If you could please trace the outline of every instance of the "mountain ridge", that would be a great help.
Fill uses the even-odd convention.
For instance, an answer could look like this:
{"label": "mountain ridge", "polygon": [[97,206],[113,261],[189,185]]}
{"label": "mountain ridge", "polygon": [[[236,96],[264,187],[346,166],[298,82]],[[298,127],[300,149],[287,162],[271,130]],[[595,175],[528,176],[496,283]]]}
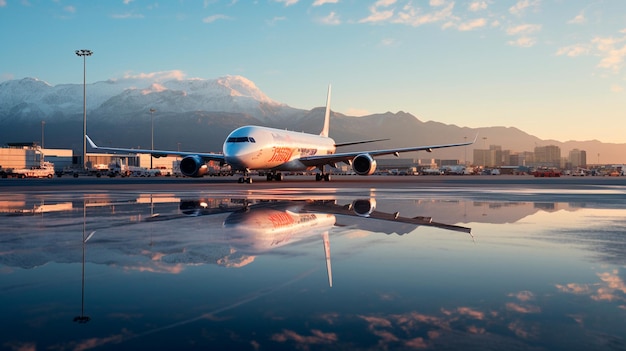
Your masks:
{"label": "mountain ridge", "polygon": [[[270,99],[250,80],[241,76],[227,76],[214,79],[181,79],[167,72],[96,82],[87,85],[87,130],[94,140],[104,145],[131,147],[150,145],[151,123],[154,123],[155,148],[206,151],[220,151],[223,140],[233,128],[248,124],[255,124],[318,134],[320,132],[324,113],[323,106],[307,110],[295,108]],[[561,147],[561,157],[567,157],[569,151],[576,148],[587,151],[588,163],[626,163],[626,143],[603,143],[597,140],[571,141],[542,140],[515,127],[500,126],[473,128],[447,124],[435,121],[423,121],[418,117],[405,111],[387,112],[358,117],[347,116],[337,112],[331,114],[330,136],[339,142],[369,139],[388,138],[392,139],[369,145],[370,149],[446,143],[472,140],[478,132],[478,140],[470,147],[439,150],[432,154],[409,154],[401,157],[409,157],[472,160],[472,149],[485,149],[492,145],[501,145],[502,149],[516,152],[533,151],[535,146],[556,145]],[[20,141],[39,141],[45,128],[45,146],[82,150],[83,84],[61,84],[54,86],[36,78],[24,78],[0,83],[0,143]],[[153,115],[148,111],[153,108],[157,110]]]}

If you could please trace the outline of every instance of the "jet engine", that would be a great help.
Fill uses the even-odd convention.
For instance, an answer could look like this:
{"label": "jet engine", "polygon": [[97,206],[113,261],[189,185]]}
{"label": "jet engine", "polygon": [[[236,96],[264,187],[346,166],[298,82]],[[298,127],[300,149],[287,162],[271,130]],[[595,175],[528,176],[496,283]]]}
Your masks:
{"label": "jet engine", "polygon": [[367,154],[358,154],[352,161],[352,167],[355,173],[359,175],[370,175],[374,173],[376,169],[377,165],[376,161],[374,159],[371,155]]}
{"label": "jet engine", "polygon": [[353,210],[356,215],[363,217],[369,217],[371,213],[375,210],[376,204],[375,199],[359,199],[353,201],[351,205],[351,209]]}
{"label": "jet engine", "polygon": [[208,171],[208,167],[199,156],[195,155],[190,155],[192,156],[187,156],[183,158],[180,162],[180,169],[182,174],[189,177],[201,177],[205,175]]}

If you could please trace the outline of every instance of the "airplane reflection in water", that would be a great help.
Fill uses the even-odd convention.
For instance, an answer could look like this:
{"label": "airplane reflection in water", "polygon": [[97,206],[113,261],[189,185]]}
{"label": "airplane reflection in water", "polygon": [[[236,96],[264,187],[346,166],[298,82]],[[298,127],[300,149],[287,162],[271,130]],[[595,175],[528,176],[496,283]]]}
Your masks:
{"label": "airplane reflection in water", "polygon": [[[401,217],[399,212],[387,213],[375,210],[376,203],[375,199],[364,199],[356,200],[347,205],[338,205],[335,200],[322,200],[312,201],[302,200],[282,201],[237,199],[234,206],[222,203],[217,207],[209,207],[207,202],[200,200],[181,200],[180,208],[184,216],[209,216],[226,212],[230,213],[223,223],[229,245],[237,251],[248,254],[259,254],[286,245],[315,239],[321,237],[325,255],[329,284],[332,288],[332,276],[329,232],[334,227],[348,226],[354,228],[400,235],[410,232],[418,226],[429,226],[471,234],[471,228],[435,222],[429,217]],[[174,214],[174,216],[152,216],[147,221],[166,221],[182,217]],[[222,258],[218,263],[227,264],[227,258]],[[358,218],[358,221],[346,220]]]}
{"label": "airplane reflection in water", "polygon": [[[330,234],[336,235],[353,230],[400,235],[412,232],[419,226],[428,226],[469,233],[469,228],[436,222],[429,217],[405,217],[396,212],[376,211],[376,198],[351,201],[345,200],[267,200],[255,198],[219,198],[185,199],[183,194],[68,194],[51,198],[44,195],[11,195],[0,201],[0,216],[5,216],[0,222],[0,244],[6,253],[0,256],[0,264],[29,269],[45,265],[50,262],[78,263],[82,260],[75,251],[67,249],[66,243],[74,241],[76,230],[88,233],[98,231],[94,237],[89,239],[90,248],[89,263],[112,265],[129,270],[169,273],[180,272],[186,265],[215,264],[227,267],[241,267],[254,261],[256,257],[287,245],[320,241],[323,245],[330,275]],[[404,208],[408,212],[423,211],[379,199],[378,207]],[[434,213],[449,213],[438,208]],[[456,217],[454,222],[467,222]]]}

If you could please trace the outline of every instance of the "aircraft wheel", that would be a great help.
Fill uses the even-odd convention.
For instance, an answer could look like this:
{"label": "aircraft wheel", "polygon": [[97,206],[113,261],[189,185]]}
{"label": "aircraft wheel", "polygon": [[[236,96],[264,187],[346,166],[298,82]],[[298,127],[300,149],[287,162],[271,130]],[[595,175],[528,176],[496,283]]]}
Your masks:
{"label": "aircraft wheel", "polygon": [[315,178],[316,181],[320,181],[322,180],[322,176],[318,173],[316,173]]}
{"label": "aircraft wheel", "polygon": [[245,183],[252,184],[252,178],[246,178],[245,181]]}
{"label": "aircraft wheel", "polygon": [[274,180],[274,176],[270,173],[269,172],[266,176],[267,181],[271,181]]}
{"label": "aircraft wheel", "polygon": [[331,179],[331,175],[329,174],[325,174],[324,176],[324,180],[326,181],[330,181]]}
{"label": "aircraft wheel", "polygon": [[277,173],[275,176],[275,180],[278,181],[282,181],[283,179],[283,174],[281,173]]}
{"label": "aircraft wheel", "polygon": [[241,177],[238,179],[238,183],[244,183],[244,179],[245,178]]}

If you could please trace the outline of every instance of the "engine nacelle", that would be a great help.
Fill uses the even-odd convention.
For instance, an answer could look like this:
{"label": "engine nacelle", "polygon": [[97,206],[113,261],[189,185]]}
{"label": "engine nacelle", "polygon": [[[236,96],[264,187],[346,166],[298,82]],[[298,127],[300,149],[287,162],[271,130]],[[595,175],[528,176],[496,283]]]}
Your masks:
{"label": "engine nacelle", "polygon": [[208,171],[208,166],[203,162],[202,158],[196,155],[188,156],[183,158],[180,162],[180,170],[183,175],[190,177],[201,177],[205,175]]}
{"label": "engine nacelle", "polygon": [[375,210],[376,204],[376,203],[375,199],[361,199],[353,201],[353,202],[351,206],[352,209],[355,214],[362,217],[369,217],[371,213]]}
{"label": "engine nacelle", "polygon": [[373,174],[376,170],[377,164],[373,157],[368,154],[358,154],[352,161],[352,167],[355,173],[359,175],[369,175]]}

